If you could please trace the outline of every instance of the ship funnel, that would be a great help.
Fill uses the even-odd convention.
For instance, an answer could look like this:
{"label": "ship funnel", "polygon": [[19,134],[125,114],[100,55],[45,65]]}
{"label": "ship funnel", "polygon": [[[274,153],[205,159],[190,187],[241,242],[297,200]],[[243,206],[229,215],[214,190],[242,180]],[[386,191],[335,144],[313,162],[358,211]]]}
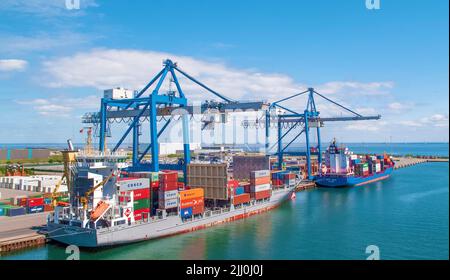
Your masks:
{"label": "ship funnel", "polygon": [[68,150],[70,151],[74,151],[74,147],[71,139],[68,139],[67,142],[68,146]]}

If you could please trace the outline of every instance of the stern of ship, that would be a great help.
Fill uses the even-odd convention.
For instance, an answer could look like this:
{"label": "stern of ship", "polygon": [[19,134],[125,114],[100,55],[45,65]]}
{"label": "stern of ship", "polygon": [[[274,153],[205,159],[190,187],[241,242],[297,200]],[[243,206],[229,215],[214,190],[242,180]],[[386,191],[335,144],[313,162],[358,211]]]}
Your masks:
{"label": "stern of ship", "polygon": [[47,237],[57,242],[69,245],[75,245],[81,247],[98,247],[97,238],[97,231],[93,229],[79,227],[61,224],[51,223],[47,223]]}

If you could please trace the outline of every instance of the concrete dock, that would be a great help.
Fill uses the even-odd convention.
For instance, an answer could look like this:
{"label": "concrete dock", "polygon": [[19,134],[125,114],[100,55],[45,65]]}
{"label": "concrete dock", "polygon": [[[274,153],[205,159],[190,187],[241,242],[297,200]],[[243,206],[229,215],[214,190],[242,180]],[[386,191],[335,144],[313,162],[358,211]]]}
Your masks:
{"label": "concrete dock", "polygon": [[447,158],[430,158],[422,157],[424,158],[414,157],[398,157],[393,159],[395,163],[395,167],[393,168],[397,169],[415,165],[418,164],[429,162],[447,162],[450,160]]}
{"label": "concrete dock", "polygon": [[48,212],[42,213],[12,217],[0,217],[0,255],[9,252],[22,249],[44,245],[46,241],[46,238],[44,234],[40,234],[39,231],[46,223]]}

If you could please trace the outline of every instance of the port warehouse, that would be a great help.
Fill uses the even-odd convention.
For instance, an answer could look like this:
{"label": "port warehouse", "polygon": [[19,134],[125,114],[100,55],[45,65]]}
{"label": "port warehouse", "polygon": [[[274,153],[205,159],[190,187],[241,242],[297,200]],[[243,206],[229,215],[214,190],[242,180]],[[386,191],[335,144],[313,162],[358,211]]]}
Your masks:
{"label": "port warehouse", "polygon": [[[36,175],[32,176],[12,176],[0,177],[0,188],[7,189],[33,192],[52,193],[56,185],[61,178],[61,176],[55,175]],[[67,191],[67,186],[62,183],[61,191]]]}

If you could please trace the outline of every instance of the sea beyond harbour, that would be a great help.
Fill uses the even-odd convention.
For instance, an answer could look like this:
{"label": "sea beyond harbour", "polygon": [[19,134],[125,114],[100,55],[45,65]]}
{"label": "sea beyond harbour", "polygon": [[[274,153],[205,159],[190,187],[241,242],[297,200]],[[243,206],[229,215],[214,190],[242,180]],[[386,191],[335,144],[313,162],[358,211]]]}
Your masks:
{"label": "sea beyond harbour", "polygon": [[[80,258],[84,260],[95,259],[292,259],[329,259],[333,260],[352,259],[363,260],[370,256],[365,251],[371,245],[378,247],[381,259],[449,259],[449,165],[446,161],[420,164],[396,170],[389,179],[360,187],[337,189],[315,189],[297,193],[296,199],[287,201],[272,211],[245,219],[186,234],[111,248],[98,250],[81,251]],[[64,259],[68,257],[64,246],[50,242],[45,246],[0,257],[0,259]],[[448,156],[448,143],[413,143],[409,144],[395,144],[389,153],[440,156]],[[377,144],[359,144],[359,147],[348,144],[355,152],[378,153],[385,148]]]}
{"label": "sea beyond harbour", "polygon": [[[434,143],[342,143],[345,145],[351,150],[356,153],[374,153],[381,154],[386,153],[400,156],[411,155],[430,156],[449,157],[449,143],[439,142]],[[8,148],[13,149],[38,148],[58,149],[60,150],[68,148],[66,143],[0,143],[0,149]],[[245,151],[258,151],[264,148],[264,145],[260,144],[261,145],[236,145],[235,147],[243,149]],[[285,151],[305,151],[304,145],[298,145],[294,144]],[[74,143],[75,148],[82,148],[84,144],[78,143]],[[139,144],[144,150],[148,144],[144,143]],[[325,150],[327,146],[327,143],[322,143],[322,149]],[[128,148],[128,145],[121,145],[121,148]]]}

